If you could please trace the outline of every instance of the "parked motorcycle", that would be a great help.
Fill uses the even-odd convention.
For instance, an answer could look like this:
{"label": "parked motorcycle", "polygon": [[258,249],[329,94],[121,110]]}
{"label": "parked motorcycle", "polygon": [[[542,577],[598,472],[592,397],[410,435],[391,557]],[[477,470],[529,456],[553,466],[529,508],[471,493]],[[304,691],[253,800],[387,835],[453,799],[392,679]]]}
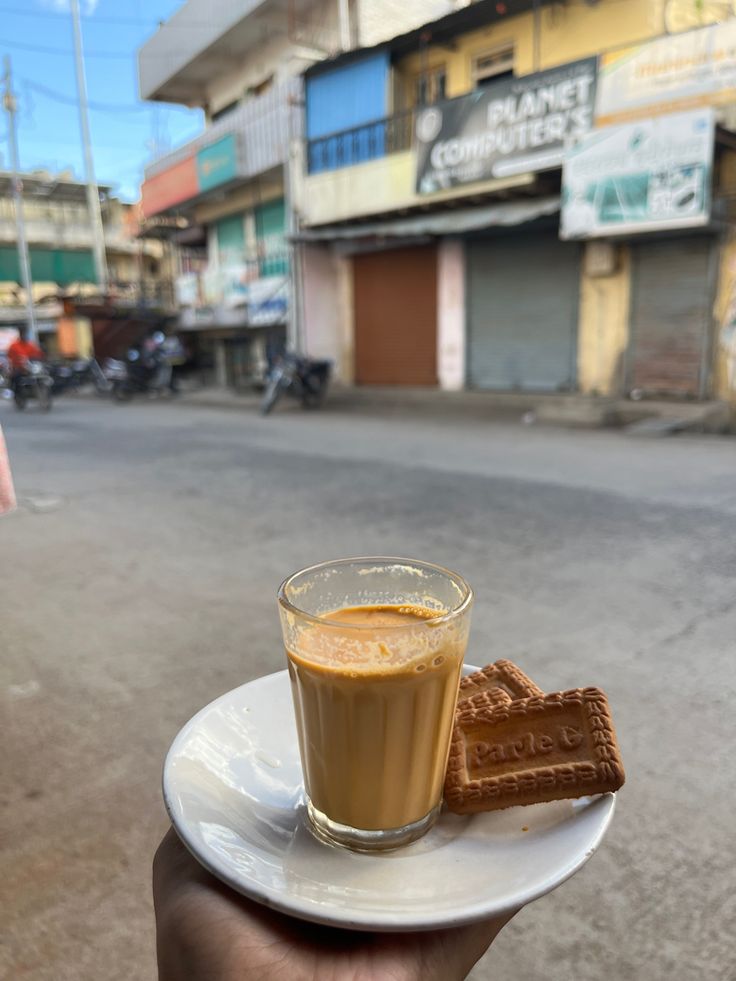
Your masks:
{"label": "parked motorcycle", "polygon": [[291,353],[286,353],[277,357],[269,374],[260,407],[261,414],[265,416],[269,414],[283,394],[287,393],[301,402],[303,408],[314,408],[323,404],[326,396],[332,369],[332,362],[328,360],[314,360]]}
{"label": "parked motorcycle", "polygon": [[0,392],[3,397],[12,398],[11,383],[11,369],[7,357],[0,353]]}
{"label": "parked motorcycle", "polygon": [[52,398],[53,380],[43,362],[31,360],[27,362],[24,373],[16,375],[13,380],[13,392],[15,404],[18,410],[23,410],[31,399],[36,399],[39,407],[42,411],[50,411],[52,404]]}
{"label": "parked motorcycle", "polygon": [[119,402],[128,401],[136,394],[159,395],[166,391],[172,392],[172,367],[164,358],[156,353],[146,356],[136,349],[129,350],[125,360],[108,358],[105,362],[103,368],[104,375],[114,398]]}
{"label": "parked motorcycle", "polygon": [[56,396],[60,395],[69,390],[72,386],[73,371],[70,365],[65,362],[47,362],[47,369],[52,381],[52,395]]}
{"label": "parked motorcycle", "polygon": [[92,385],[98,394],[103,395],[110,392],[111,386],[96,358],[92,357],[88,359],[79,359],[72,361],[71,366],[72,373],[71,386],[75,392]]}
{"label": "parked motorcycle", "polygon": [[111,385],[105,376],[103,370],[95,358],[48,362],[48,369],[53,381],[52,394],[56,396],[67,392],[76,393],[90,386],[94,387],[98,394],[105,395],[111,391]]}

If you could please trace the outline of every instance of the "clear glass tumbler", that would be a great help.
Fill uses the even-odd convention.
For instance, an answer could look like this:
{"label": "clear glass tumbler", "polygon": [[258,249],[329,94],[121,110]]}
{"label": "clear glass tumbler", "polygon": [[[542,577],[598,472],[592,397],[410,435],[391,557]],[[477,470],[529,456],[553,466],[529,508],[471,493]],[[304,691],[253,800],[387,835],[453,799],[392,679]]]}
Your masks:
{"label": "clear glass tumbler", "polygon": [[293,574],[280,586],[278,600],[293,696],[309,818],[316,833],[330,842],[365,851],[392,848],[417,839],[431,827],[439,812],[460,674],[468,637],[473,592],[460,576],[430,563],[398,558],[366,557],[326,562]]}

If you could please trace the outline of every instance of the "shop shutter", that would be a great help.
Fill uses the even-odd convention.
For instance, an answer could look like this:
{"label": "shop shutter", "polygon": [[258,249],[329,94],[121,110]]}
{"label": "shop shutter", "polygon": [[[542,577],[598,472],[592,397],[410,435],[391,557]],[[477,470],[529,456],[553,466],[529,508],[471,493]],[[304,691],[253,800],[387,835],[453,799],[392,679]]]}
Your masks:
{"label": "shop shutter", "polygon": [[468,242],[467,246],[468,380],[473,387],[492,390],[562,391],[573,389],[576,380],[577,326],[580,276],[579,245],[560,242],[554,234],[544,232]]}
{"label": "shop shutter", "polygon": [[435,247],[417,247],[376,252],[355,256],[353,260],[353,286],[355,310],[355,376],[357,384],[412,385],[437,385],[436,349],[437,345],[437,257]]}
{"label": "shop shutter", "polygon": [[711,241],[709,237],[689,236],[681,238],[635,244],[632,248],[631,329],[627,368],[627,388],[648,393],[697,397],[703,394],[705,357],[711,313],[712,291],[710,272]]}

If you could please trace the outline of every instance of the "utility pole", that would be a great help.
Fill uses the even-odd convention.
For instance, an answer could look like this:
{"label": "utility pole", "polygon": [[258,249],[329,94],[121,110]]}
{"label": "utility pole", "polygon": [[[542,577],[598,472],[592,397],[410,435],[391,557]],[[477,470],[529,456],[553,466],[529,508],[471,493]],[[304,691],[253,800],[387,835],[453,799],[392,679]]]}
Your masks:
{"label": "utility pole", "polygon": [[91,223],[95,270],[99,286],[103,295],[107,292],[108,276],[104,237],[104,231],[98,189],[95,178],[89,125],[87,91],[83,57],[79,0],[69,0],[73,25],[75,60],[79,106],[80,124],[84,155],[85,177],[87,185],[87,197]]}
{"label": "utility pole", "polygon": [[15,117],[16,111],[16,102],[12,87],[11,58],[6,55],[4,59],[4,83],[3,104],[8,116],[8,135],[10,150],[12,175],[11,179],[15,210],[17,237],[17,247],[22,285],[26,296],[28,339],[37,344],[38,339],[32,291],[32,283],[28,250],[26,237],[21,182],[19,176],[19,159]]}

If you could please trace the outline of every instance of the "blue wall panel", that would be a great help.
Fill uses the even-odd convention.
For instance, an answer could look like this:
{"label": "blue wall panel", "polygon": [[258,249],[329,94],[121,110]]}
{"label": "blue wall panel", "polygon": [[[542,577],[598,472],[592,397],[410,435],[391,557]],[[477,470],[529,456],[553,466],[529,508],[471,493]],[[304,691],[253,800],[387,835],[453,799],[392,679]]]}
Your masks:
{"label": "blue wall panel", "polygon": [[[385,139],[384,125],[380,122],[387,114],[387,102],[389,63],[388,52],[379,52],[354,62],[329,70],[306,80],[306,129],[309,142],[309,172],[331,169],[384,155]],[[364,127],[345,136],[330,137],[330,134]]]}

